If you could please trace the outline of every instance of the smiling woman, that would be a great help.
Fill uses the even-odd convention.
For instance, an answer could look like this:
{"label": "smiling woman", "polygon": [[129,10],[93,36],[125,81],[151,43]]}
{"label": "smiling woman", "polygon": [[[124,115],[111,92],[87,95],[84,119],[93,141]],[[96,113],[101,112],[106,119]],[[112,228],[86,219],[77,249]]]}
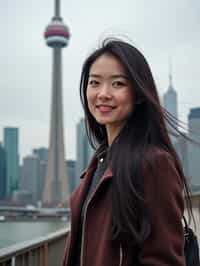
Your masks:
{"label": "smiling woman", "polygon": [[117,58],[109,54],[103,54],[91,66],[87,88],[87,96],[88,106],[91,113],[99,124],[105,125],[108,139],[108,143],[111,144],[122,128],[125,124],[128,118],[131,114],[133,109],[133,103],[134,91],[127,77],[126,71],[123,66]]}
{"label": "smiling woman", "polygon": [[90,142],[96,150],[94,156],[86,170],[81,175],[82,181],[77,189],[73,194],[71,200],[71,231],[67,241],[63,266],[108,266],[112,265],[127,266],[138,265],[169,266],[173,265],[180,266],[185,266],[184,247],[184,234],[182,222],[184,207],[183,191],[185,192],[187,206],[191,207],[187,183],[180,163],[169,137],[166,125],[166,121],[173,123],[168,114],[161,106],[153,77],[147,61],[137,48],[121,40],[106,40],[101,47],[91,54],[86,60],[83,66],[80,85],[80,95],[85,114],[86,126]]}

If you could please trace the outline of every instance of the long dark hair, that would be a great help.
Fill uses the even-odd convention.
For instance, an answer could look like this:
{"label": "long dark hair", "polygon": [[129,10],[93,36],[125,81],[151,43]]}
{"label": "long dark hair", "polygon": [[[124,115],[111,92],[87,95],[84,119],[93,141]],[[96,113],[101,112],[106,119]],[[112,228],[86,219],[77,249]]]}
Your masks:
{"label": "long dark hair", "polygon": [[[169,137],[166,122],[167,122],[173,127],[174,121],[167,111],[161,106],[156,87],[149,65],[144,57],[138,49],[126,42],[116,39],[108,39],[103,42],[101,47],[93,52],[86,60],[83,66],[80,84],[80,94],[81,100],[85,113],[86,128],[91,145],[96,149],[101,144],[106,142],[107,136],[105,126],[98,123],[89,111],[86,93],[90,68],[97,58],[105,53],[113,55],[121,62],[125,69],[136,96],[136,103],[139,98],[138,104],[135,105],[133,114],[129,117],[127,122],[109,149],[109,161],[114,175],[112,188],[113,239],[117,238],[127,241],[133,240],[134,243],[141,243],[149,235],[150,229],[150,224],[148,214],[143,197],[143,172],[144,160],[149,161],[154,166],[154,160],[148,156],[150,149],[157,147],[170,153],[174,160],[178,172],[182,181],[185,193],[186,203],[191,215],[192,213],[190,194],[186,180],[178,157]],[[174,125],[178,135],[180,133]]]}

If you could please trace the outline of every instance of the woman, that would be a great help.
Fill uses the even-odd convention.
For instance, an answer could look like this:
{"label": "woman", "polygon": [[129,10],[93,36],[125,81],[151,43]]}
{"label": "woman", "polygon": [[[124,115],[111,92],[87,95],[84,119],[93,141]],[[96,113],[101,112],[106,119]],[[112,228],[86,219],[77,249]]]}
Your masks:
{"label": "woman", "polygon": [[80,87],[80,95],[84,110],[88,135],[91,143],[96,150],[95,154],[88,167],[81,176],[82,180],[79,186],[73,194],[71,200],[71,229],[67,242],[63,266],[113,266],[117,265],[130,266],[136,265],[161,266],[185,266],[184,249],[184,236],[182,222],[184,208],[183,189],[188,196],[187,184],[180,164],[167,132],[165,120],[173,125],[173,120],[163,109],[160,104],[156,87],[148,63],[140,52],[133,46],[120,40],[105,40],[101,48],[95,51],[88,57],[83,66]]}

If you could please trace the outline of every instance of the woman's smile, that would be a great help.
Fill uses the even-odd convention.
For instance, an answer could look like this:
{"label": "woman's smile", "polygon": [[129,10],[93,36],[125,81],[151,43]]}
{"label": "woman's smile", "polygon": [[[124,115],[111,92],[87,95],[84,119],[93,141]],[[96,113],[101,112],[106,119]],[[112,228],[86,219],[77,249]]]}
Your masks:
{"label": "woman's smile", "polygon": [[96,107],[99,111],[100,113],[105,114],[112,112],[112,111],[115,107],[109,105],[101,104],[100,105],[96,105]]}

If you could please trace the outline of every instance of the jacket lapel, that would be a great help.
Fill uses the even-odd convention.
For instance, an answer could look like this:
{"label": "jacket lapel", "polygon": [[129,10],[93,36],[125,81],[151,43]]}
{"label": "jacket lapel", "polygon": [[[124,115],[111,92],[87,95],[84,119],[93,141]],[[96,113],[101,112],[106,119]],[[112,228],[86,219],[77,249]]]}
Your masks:
{"label": "jacket lapel", "polygon": [[[93,176],[93,172],[96,166],[97,162],[96,158],[94,158],[86,169],[87,170],[83,171],[80,177],[82,180],[79,186],[72,195],[71,198],[70,204],[71,206],[71,212],[72,226],[74,225],[72,224],[77,224],[79,220],[80,215],[82,206],[84,199],[89,187],[91,180]],[[106,180],[112,178],[112,172],[110,167],[108,167],[101,178],[100,183],[98,184],[98,188]]]}

